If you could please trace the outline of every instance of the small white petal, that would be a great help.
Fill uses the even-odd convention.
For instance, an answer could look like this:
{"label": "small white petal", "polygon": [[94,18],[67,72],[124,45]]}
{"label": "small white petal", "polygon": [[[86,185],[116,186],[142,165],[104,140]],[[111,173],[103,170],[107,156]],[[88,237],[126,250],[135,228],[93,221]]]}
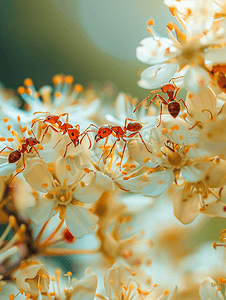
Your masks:
{"label": "small white petal", "polygon": [[208,63],[210,62],[214,65],[221,64],[225,64],[226,62],[226,51],[225,46],[224,48],[212,49],[208,51],[205,55],[205,60],[209,61],[208,62]]}
{"label": "small white petal", "polygon": [[106,292],[107,295],[109,299],[114,300],[115,300],[119,297],[116,298],[116,294],[119,295],[120,295],[122,290],[121,281],[121,273],[120,266],[116,266],[115,263],[106,273],[104,277],[104,284]]}
{"label": "small white petal", "polygon": [[47,165],[42,159],[38,158],[30,158],[32,159],[27,159],[26,163],[26,167],[23,173],[25,180],[36,190],[41,192],[46,193],[46,188],[41,187],[43,184],[47,184],[47,187],[50,188],[52,187],[52,177],[51,173],[47,170],[48,166]]}
{"label": "small white petal", "polygon": [[213,202],[212,202],[206,205],[205,208],[201,213],[207,215],[211,217],[226,218],[226,207],[225,203],[217,201]]}
{"label": "small white petal", "polygon": [[41,197],[39,197],[35,206],[31,207],[28,208],[28,215],[33,222],[38,225],[43,224],[53,216],[55,212],[56,212],[54,208],[56,205],[55,201],[53,200],[46,199]]}
{"label": "small white petal", "polygon": [[89,234],[93,232],[96,227],[98,219],[97,217],[88,211],[88,209],[78,206],[71,205],[69,204],[66,209],[65,216],[65,221],[68,228],[71,233],[77,238],[82,238],[85,234]]}
{"label": "small white petal", "polygon": [[17,168],[17,167],[16,163],[10,163],[8,162],[8,158],[6,157],[0,157],[0,176],[8,176],[12,174],[13,174],[13,173]]}
{"label": "small white petal", "polygon": [[146,69],[141,73],[141,77],[139,83],[138,81],[138,85],[146,89],[152,89],[157,88],[171,79],[177,70],[178,68],[178,64],[174,64],[170,63],[171,64],[164,63],[166,64],[161,64],[150,67]]}
{"label": "small white petal", "polygon": [[207,277],[200,285],[199,292],[201,299],[202,300],[224,300],[224,298],[221,292],[221,291],[218,290],[218,286],[215,281],[211,278]]}
{"label": "small white petal", "polygon": [[142,40],[139,47],[137,47],[136,52],[137,59],[144,63],[151,64],[157,64],[165,62],[169,57],[169,56],[164,55],[164,51],[172,45],[172,40],[165,38],[154,39],[153,37],[149,37]]}
{"label": "small white petal", "polygon": [[97,276],[94,274],[87,274],[80,280],[74,284],[73,283],[73,288],[71,292],[70,299],[71,300],[94,300],[97,286]]}
{"label": "small white petal", "polygon": [[[155,157],[153,153],[153,147],[151,144],[146,142],[146,145],[147,147],[152,153],[151,153],[147,150],[145,146],[140,140],[136,139],[133,139],[128,142],[127,147],[129,153],[133,159],[142,165],[149,167],[152,167],[150,168],[157,166],[158,162],[155,162]],[[150,159],[147,161],[148,157]]]}
{"label": "small white petal", "polygon": [[154,172],[147,176],[148,180],[141,188],[141,194],[145,196],[149,196],[156,197],[160,195],[164,192],[170,187],[174,180],[174,175],[172,170],[170,168],[169,170],[160,172]]}
{"label": "small white petal", "polygon": [[182,223],[184,224],[188,224],[192,222],[197,216],[199,213],[200,203],[199,196],[198,194],[194,194],[190,197],[184,197],[184,193],[183,189],[181,189],[174,195],[173,200],[174,214],[177,219]]}
{"label": "small white petal", "polygon": [[199,93],[206,90],[207,87],[210,81],[210,78],[208,72],[203,68],[199,66],[193,66],[195,67],[190,67],[187,71],[184,78],[185,88],[189,91],[193,93]]}
{"label": "small white petal", "polygon": [[202,180],[206,174],[209,168],[209,164],[207,163],[199,163],[199,164],[187,166],[183,166],[181,170],[181,174],[184,179],[190,182],[196,182]]}
{"label": "small white petal", "polygon": [[210,120],[216,116],[217,103],[217,99],[215,94],[212,90],[212,89],[208,87],[207,90],[202,93],[193,95],[194,94],[188,93],[187,95],[186,102],[188,109],[188,110],[191,115],[192,116],[187,116],[188,120],[192,121],[193,122],[199,121],[203,123],[204,123]]}

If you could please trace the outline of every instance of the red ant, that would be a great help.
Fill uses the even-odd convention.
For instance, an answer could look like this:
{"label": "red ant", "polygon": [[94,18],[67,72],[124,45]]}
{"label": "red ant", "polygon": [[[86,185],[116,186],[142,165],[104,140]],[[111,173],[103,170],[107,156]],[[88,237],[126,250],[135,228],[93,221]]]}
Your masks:
{"label": "red ant", "polygon": [[[95,125],[94,124],[90,124],[90,126],[82,133],[84,134],[81,140],[81,143],[86,134],[88,137],[88,132],[95,132],[97,133],[94,139],[97,142],[102,139],[106,138],[105,146],[107,144],[108,138],[111,134],[115,137],[117,138],[111,148],[110,152],[105,158],[105,160],[110,156],[117,143],[121,140],[123,140],[124,144],[123,150],[120,163],[120,169],[125,150],[128,140],[127,142],[126,138],[131,138],[137,134],[138,134],[141,140],[148,152],[152,153],[147,147],[146,143],[144,141],[140,132],[139,132],[142,128],[143,126],[139,123],[132,119],[126,117],[124,127],[123,129],[121,126],[106,125],[102,126],[99,128]],[[88,129],[92,126],[93,126],[97,128],[97,132],[96,130],[90,130]],[[126,133],[128,132],[126,131],[133,132],[127,136]],[[127,121],[132,121],[130,122],[127,125]],[[91,145],[91,143],[89,148],[90,150]]]}
{"label": "red ant", "polygon": [[[33,127],[35,123],[41,120],[43,120],[43,123],[50,123],[46,128],[44,132],[42,137],[41,142],[43,141],[44,137],[47,133],[49,128],[50,128],[56,132],[60,132],[64,135],[67,133],[71,141],[66,145],[66,149],[64,154],[63,157],[67,156],[66,155],[68,146],[72,144],[73,143],[75,147],[78,146],[79,142],[79,137],[83,134],[80,134],[80,126],[78,125],[74,126],[68,123],[69,115],[68,113],[64,113],[59,115],[54,115],[52,116],[50,115],[43,119],[40,119],[36,120],[32,123],[31,128]],[[59,120],[61,116],[66,116],[66,121],[64,124],[63,122]],[[54,149],[59,143],[63,138],[61,138],[56,144],[53,148]],[[47,113],[51,114],[48,112],[36,112],[33,114],[42,113]],[[56,124],[59,128],[56,128],[52,125]]]}
{"label": "red ant", "polygon": [[151,100],[149,104],[146,108],[146,109],[150,107],[152,102],[158,97],[159,97],[161,101],[160,114],[160,121],[157,127],[159,127],[161,123],[162,107],[163,104],[168,106],[168,111],[170,115],[174,118],[176,118],[179,113],[181,109],[181,104],[180,106],[179,102],[182,101],[187,110],[188,114],[189,114],[187,107],[183,99],[181,99],[177,101],[175,100],[178,92],[180,88],[177,88],[175,84],[168,83],[161,86],[161,90],[157,90],[153,91],[143,100],[141,102],[133,111],[133,113],[150,97],[153,93],[161,91],[164,93],[166,93],[168,97],[168,98],[167,102],[163,97],[158,94],[155,95]]}
{"label": "red ant", "polygon": [[[41,158],[38,152],[34,146],[40,143],[35,136],[33,130],[32,132],[34,136],[35,137],[32,137],[24,138],[24,142],[21,146],[21,149],[13,150],[15,149],[5,146],[0,152],[1,153],[6,149],[13,151],[9,154],[8,159],[8,163],[10,164],[15,163],[19,161],[21,157],[22,154],[23,156],[23,168],[11,179],[13,180],[15,176],[22,172],[25,168],[25,161],[24,157],[25,153],[31,153],[32,149],[34,149],[40,158]],[[30,149],[28,151],[28,147],[29,145]]]}

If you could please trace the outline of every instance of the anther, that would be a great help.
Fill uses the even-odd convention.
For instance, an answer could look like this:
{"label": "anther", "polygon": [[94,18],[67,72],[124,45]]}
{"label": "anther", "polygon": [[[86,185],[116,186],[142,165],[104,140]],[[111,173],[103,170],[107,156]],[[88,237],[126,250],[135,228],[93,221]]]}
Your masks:
{"label": "anther", "polygon": [[21,127],[21,132],[24,132],[22,133],[26,132],[27,128],[28,127],[23,127],[22,129]]}
{"label": "anther", "polygon": [[72,84],[74,80],[73,76],[69,75],[67,77],[66,75],[64,81],[65,79],[65,83],[70,84]]}
{"label": "anther", "polygon": [[3,137],[0,137],[0,141],[3,142],[7,140]]}
{"label": "anther", "polygon": [[7,138],[7,141],[10,142],[14,141],[14,138]]}
{"label": "anther", "polygon": [[17,88],[17,91],[19,95],[21,95],[25,93],[25,88],[22,86],[21,86]]}
{"label": "anther", "polygon": [[3,118],[3,122],[5,122],[5,123],[9,121],[9,119],[7,118]]}
{"label": "anther", "polygon": [[34,85],[33,84],[33,83],[32,79],[28,78],[27,77],[24,81],[24,85],[27,87]]}
{"label": "anther", "polygon": [[43,183],[41,186],[43,187],[41,188],[47,188],[48,186],[48,184],[47,183]]}
{"label": "anther", "polygon": [[17,121],[20,122],[21,118],[20,120],[20,116],[17,116]]}
{"label": "anther", "polygon": [[11,125],[7,125],[7,130],[10,131],[11,129]]}
{"label": "anther", "polygon": [[71,169],[69,165],[66,165],[66,169],[67,171],[71,171]]}
{"label": "anther", "polygon": [[77,93],[81,93],[83,91],[83,87],[79,84],[75,84],[74,89]]}

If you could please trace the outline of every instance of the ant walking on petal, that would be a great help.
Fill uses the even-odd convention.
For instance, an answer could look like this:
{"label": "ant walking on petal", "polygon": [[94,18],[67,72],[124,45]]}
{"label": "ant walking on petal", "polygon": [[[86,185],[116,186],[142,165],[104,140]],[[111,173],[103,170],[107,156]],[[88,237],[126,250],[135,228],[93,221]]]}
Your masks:
{"label": "ant walking on petal", "polygon": [[[64,158],[66,155],[68,146],[69,146],[73,143],[75,147],[78,146],[79,142],[79,137],[83,135],[81,134],[80,133],[80,125],[76,125],[74,126],[68,123],[69,115],[68,113],[64,113],[59,115],[53,115],[51,116],[49,112],[36,112],[33,114],[42,113],[49,113],[49,115],[45,118],[41,119],[41,118],[36,120],[32,123],[31,128],[33,127],[35,123],[41,120],[42,120],[44,124],[49,123],[45,129],[41,141],[42,142],[49,129],[50,128],[56,132],[58,132],[62,133],[62,135],[68,134],[69,137],[71,141],[66,146],[65,152],[63,156]],[[59,118],[63,116],[66,116],[66,121],[64,124]],[[53,148],[53,149],[61,142],[63,138],[61,138],[56,144]],[[53,126],[57,124],[57,128]]]}
{"label": "ant walking on petal", "polygon": [[[105,160],[110,156],[116,145],[116,143],[122,140],[124,143],[124,145],[121,157],[120,165],[120,169],[121,169],[121,165],[125,151],[128,140],[126,139],[134,137],[137,133],[139,135],[140,139],[144,145],[148,152],[152,153],[148,148],[140,132],[143,126],[138,122],[132,119],[126,117],[125,121],[124,128],[120,126],[108,125],[101,126],[99,129],[95,124],[90,124],[90,126],[82,133],[84,134],[81,140],[81,143],[86,134],[88,137],[88,132],[95,132],[97,133],[94,139],[97,142],[102,139],[106,138],[104,149],[106,145],[108,140],[108,136],[112,135],[117,138],[112,146],[110,151],[108,155],[105,158]],[[88,129],[92,126],[93,126],[98,130],[92,130]],[[130,134],[128,136],[127,133],[129,130]],[[91,143],[89,148],[90,150],[91,145]],[[127,122],[130,121],[129,123]]]}
{"label": "ant walking on petal", "polygon": [[[35,136],[34,132],[31,129],[31,131],[34,136],[34,137],[23,138],[24,140],[25,141],[21,144],[21,148],[19,148],[16,150],[10,147],[4,147],[0,152],[1,153],[6,149],[13,151],[9,154],[8,158],[8,162],[9,164],[16,163],[20,160],[21,156],[23,156],[23,168],[17,170],[17,173],[13,176],[12,180],[20,173],[25,169],[25,157],[24,159],[25,153],[32,153],[30,152],[34,149],[40,158],[41,158],[37,150],[34,146],[40,143]],[[27,148],[30,147],[30,149]]]}
{"label": "ant walking on petal", "polygon": [[183,99],[177,100],[175,100],[178,92],[180,88],[176,87],[175,83],[173,81],[173,85],[172,83],[164,84],[162,85],[160,90],[155,90],[150,93],[145,99],[141,101],[138,105],[133,111],[133,114],[153,93],[154,93],[162,91],[163,93],[167,94],[168,98],[166,101],[161,95],[157,94],[152,98],[149,104],[146,108],[147,109],[151,106],[152,102],[158,97],[159,98],[161,102],[160,107],[160,121],[157,127],[159,127],[161,123],[162,107],[163,104],[168,106],[168,111],[170,115],[175,119],[180,112],[181,108],[180,102],[181,100],[186,109],[189,115],[188,109]]}

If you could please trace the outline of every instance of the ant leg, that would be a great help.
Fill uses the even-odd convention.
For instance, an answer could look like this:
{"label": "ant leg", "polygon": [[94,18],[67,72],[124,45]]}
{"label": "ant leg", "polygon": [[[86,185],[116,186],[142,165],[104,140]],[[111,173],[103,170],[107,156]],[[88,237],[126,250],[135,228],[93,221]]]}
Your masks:
{"label": "ant leg", "polygon": [[1,153],[6,149],[11,150],[9,151],[14,151],[14,149],[9,147],[4,147],[0,152]]}
{"label": "ant leg", "polygon": [[153,91],[143,100],[139,103],[133,111],[134,114],[138,108],[150,97],[153,93],[161,91],[162,90],[157,90]]}
{"label": "ant leg", "polygon": [[38,112],[34,112],[33,115],[40,113],[48,113],[50,116],[50,112],[49,111],[45,112],[41,111],[36,111]]}
{"label": "ant leg", "polygon": [[177,88],[175,92],[173,99],[174,97],[174,101],[175,100],[178,93],[180,89],[181,88]]}
{"label": "ant leg", "polygon": [[41,159],[42,159],[39,154],[39,153],[35,147],[33,147],[33,148],[39,157]]}
{"label": "ant leg", "polygon": [[59,139],[58,141],[52,149],[55,149],[57,145],[61,142],[63,138]]}
{"label": "ant leg", "polygon": [[110,152],[105,158],[105,160],[110,156],[112,152],[115,147],[117,142],[121,140],[120,139],[119,137],[114,143],[112,147],[111,148]]}
{"label": "ant leg", "polygon": [[138,132],[133,133],[126,138],[130,138],[136,135],[137,134],[139,134],[141,140],[148,152],[152,153],[148,148],[144,140],[143,139],[142,134],[141,136],[140,132],[136,131]]}
{"label": "ant leg", "polygon": [[67,115],[66,116],[66,123],[68,123],[69,115],[69,113],[62,113],[64,114],[60,114],[59,117]]}
{"label": "ant leg", "polygon": [[11,181],[12,183],[12,181],[18,174],[22,173],[25,168],[25,162],[24,153],[22,153],[23,155],[23,167],[19,172],[15,172],[17,173],[12,177]]}
{"label": "ant leg", "polygon": [[183,78],[185,76],[179,76],[177,77],[172,78],[168,81],[170,82],[173,81],[173,83],[176,87],[175,81],[174,83],[174,80],[179,78]]}
{"label": "ant leg", "polygon": [[80,125],[78,124],[79,125],[75,125],[74,128],[77,128],[79,131],[80,133]]}
{"label": "ant leg", "polygon": [[121,167],[124,156],[125,150],[126,148],[127,142],[128,141],[124,140],[125,143],[124,144],[123,150],[120,162],[120,173],[121,171]]}
{"label": "ant leg", "polygon": [[66,145],[66,149],[64,154],[63,157],[67,156],[66,155],[68,146],[72,144],[74,142],[71,142]]}
{"label": "ant leg", "polygon": [[147,107],[144,108],[147,109],[151,106],[151,105],[154,100],[158,97],[159,97],[162,102],[166,105],[167,105],[167,103],[163,97],[158,94],[156,95],[155,95],[153,99],[152,99]]}
{"label": "ant leg", "polygon": [[33,122],[32,123],[31,128],[33,128],[34,124],[38,122],[39,121],[44,121],[45,119],[46,118],[40,119],[42,118],[38,119]]}
{"label": "ant leg", "polygon": [[40,142],[41,143],[43,141],[44,137],[47,133],[49,128],[50,128],[56,132],[60,133],[59,132],[61,131],[59,131],[54,127],[52,125],[48,125],[44,133],[43,134],[42,138]]}
{"label": "ant leg", "polygon": [[161,102],[160,111],[160,121],[158,125],[156,126],[159,127],[161,123],[162,109],[162,104]]}
{"label": "ant leg", "polygon": [[182,102],[186,109],[188,114],[190,115],[189,111],[188,110],[187,106],[184,101],[185,100],[181,99],[178,101],[177,102],[183,101]]}
{"label": "ant leg", "polygon": [[84,135],[83,136],[81,140],[80,139],[80,144],[81,144],[85,136],[87,135],[88,139],[89,139],[90,145],[88,149],[92,148],[91,147],[91,142],[90,138],[88,134],[88,132],[93,132],[97,133],[97,131],[89,130],[86,132],[84,131],[80,136]]}

